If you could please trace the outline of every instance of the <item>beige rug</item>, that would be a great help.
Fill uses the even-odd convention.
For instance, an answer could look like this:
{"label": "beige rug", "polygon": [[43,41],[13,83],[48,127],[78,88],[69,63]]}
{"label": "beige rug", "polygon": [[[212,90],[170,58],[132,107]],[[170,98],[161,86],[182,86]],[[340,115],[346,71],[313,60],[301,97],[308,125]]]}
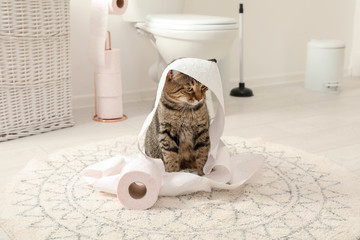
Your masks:
{"label": "beige rug", "polygon": [[45,159],[34,160],[21,172],[1,195],[0,224],[11,239],[50,239],[97,239],[205,239],[245,239],[249,240],[260,239],[344,239],[351,240],[360,238],[360,179],[341,169],[326,159],[298,150],[258,140],[245,140],[233,137],[224,138],[232,153],[247,152],[262,153],[266,159],[263,169],[263,179],[258,184],[249,184],[234,191],[215,191],[211,193],[199,193],[176,197],[161,197],[152,209],[144,211],[125,210],[114,196],[100,193],[86,186],[79,176],[79,172],[88,165],[121,153],[130,155],[136,152],[134,137],[124,137],[113,140],[66,150],[52,155]]}

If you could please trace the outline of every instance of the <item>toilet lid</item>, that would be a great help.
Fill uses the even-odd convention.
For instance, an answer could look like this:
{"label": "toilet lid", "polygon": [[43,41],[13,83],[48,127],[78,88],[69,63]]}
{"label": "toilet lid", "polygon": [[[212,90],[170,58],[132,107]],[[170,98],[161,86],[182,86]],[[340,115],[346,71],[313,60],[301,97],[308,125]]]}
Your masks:
{"label": "toilet lid", "polygon": [[237,23],[235,19],[226,17],[213,16],[201,15],[179,14],[171,14],[167,15],[163,14],[157,15],[151,15],[147,16],[146,26],[150,28],[158,28],[172,30],[185,30],[189,31],[194,30],[222,30],[237,29]]}

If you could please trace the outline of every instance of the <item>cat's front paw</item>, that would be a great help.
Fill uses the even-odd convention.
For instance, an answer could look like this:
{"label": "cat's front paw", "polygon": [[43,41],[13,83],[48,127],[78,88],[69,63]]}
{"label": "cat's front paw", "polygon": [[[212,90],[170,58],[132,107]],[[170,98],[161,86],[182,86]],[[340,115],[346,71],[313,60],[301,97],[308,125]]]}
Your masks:
{"label": "cat's front paw", "polygon": [[204,175],[203,168],[199,168],[197,169],[197,173],[199,176],[203,176]]}
{"label": "cat's front paw", "polygon": [[180,170],[180,163],[179,165],[178,161],[169,161],[171,162],[167,162],[163,165],[165,165],[165,171],[168,172],[179,172]]}

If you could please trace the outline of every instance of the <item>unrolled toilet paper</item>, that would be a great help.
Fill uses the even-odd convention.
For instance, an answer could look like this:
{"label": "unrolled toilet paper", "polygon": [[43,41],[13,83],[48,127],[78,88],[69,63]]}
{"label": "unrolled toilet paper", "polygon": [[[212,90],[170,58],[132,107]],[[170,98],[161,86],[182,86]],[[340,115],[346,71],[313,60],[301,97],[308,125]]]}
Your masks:
{"label": "unrolled toilet paper", "polygon": [[126,158],[117,157],[113,157],[103,161],[99,162],[88,167],[84,169],[81,173],[81,175],[86,176],[90,176],[95,179],[98,179],[104,177],[118,174],[123,168],[126,163]]}
{"label": "unrolled toilet paper", "polygon": [[[93,171],[89,172],[84,171],[85,180],[95,188],[101,191],[112,193],[116,193],[121,203],[126,207],[133,209],[145,209],[150,207],[156,202],[157,196],[173,196],[200,191],[210,191],[213,189],[233,189],[239,187],[247,181],[261,168],[264,157],[262,155],[249,153],[242,153],[231,157],[228,150],[221,138],[225,124],[224,103],[220,74],[216,64],[205,60],[188,58],[184,58],[175,61],[166,68],[160,80],[154,108],[146,119],[139,134],[139,139],[144,135],[152,120],[159,102],[166,79],[167,73],[171,70],[176,70],[184,73],[196,79],[210,89],[218,99],[218,106],[215,118],[211,122],[209,131],[211,146],[207,162],[204,167],[205,176],[199,176],[195,174],[180,172],[171,173],[165,172],[165,168],[161,159],[154,159],[147,156],[138,140],[139,155],[132,157],[117,156],[125,161],[123,168],[113,175],[106,176],[107,173],[112,172],[108,168],[118,168],[120,160],[113,160],[107,163],[109,167],[102,165],[97,166],[101,174]],[[94,168],[93,165],[87,168]]]}
{"label": "unrolled toilet paper", "polygon": [[91,0],[90,30],[89,45],[89,53],[91,61],[94,63],[96,68],[100,66],[105,66],[105,57],[104,50],[107,30],[108,20],[108,15],[111,14],[120,15],[124,14],[127,8],[128,4],[128,0]]}

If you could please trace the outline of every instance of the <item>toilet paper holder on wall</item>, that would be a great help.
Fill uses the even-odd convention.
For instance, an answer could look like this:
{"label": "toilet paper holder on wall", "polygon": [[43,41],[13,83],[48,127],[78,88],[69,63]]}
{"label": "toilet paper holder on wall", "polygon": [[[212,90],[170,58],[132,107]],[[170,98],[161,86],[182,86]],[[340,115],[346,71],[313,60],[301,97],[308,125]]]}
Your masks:
{"label": "toilet paper holder on wall", "polygon": [[[95,81],[94,79],[95,100],[95,114],[92,119],[95,121],[100,122],[108,122],[106,123],[114,122],[118,122],[123,121],[127,119],[127,115],[123,114],[122,115],[121,117],[117,118],[105,118],[107,119],[98,116],[98,111],[97,92],[96,79]],[[108,41],[105,38],[105,51],[110,51],[112,50],[111,45],[111,36],[110,31],[107,31]]]}

